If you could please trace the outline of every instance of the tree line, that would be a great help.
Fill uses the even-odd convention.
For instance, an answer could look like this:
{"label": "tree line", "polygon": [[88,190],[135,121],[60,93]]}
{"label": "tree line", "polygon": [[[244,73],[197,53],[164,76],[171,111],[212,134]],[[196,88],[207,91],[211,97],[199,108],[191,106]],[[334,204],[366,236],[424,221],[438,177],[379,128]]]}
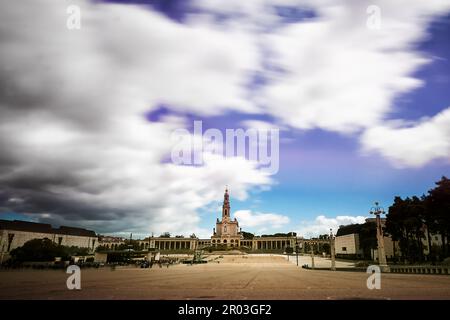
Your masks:
{"label": "tree line", "polygon": [[[436,186],[420,197],[414,196],[403,199],[398,196],[394,198],[394,202],[389,208],[386,218],[385,232],[391,236],[393,240],[398,241],[402,254],[402,258],[411,262],[424,261],[439,261],[449,256],[450,216],[450,179],[444,176],[440,180],[435,183]],[[440,243],[435,243],[432,238],[437,236],[441,239]],[[427,240],[425,245],[424,243],[425,238]]]}
{"label": "tree line", "polygon": [[[432,262],[441,261],[449,256],[450,250],[449,236],[450,238],[450,181],[447,177],[443,176],[439,181],[435,182],[435,187],[420,197],[414,196],[403,198],[396,196],[386,215],[386,221],[383,230],[385,236],[390,236],[394,242],[394,259],[409,262],[415,262],[430,261]],[[359,235],[359,246],[362,251],[362,257],[365,259],[371,259],[371,251],[377,248],[376,229],[376,223],[373,221],[368,221],[362,224],[356,224],[340,226],[336,236],[340,236],[355,233]],[[397,244],[400,248],[401,256],[395,256],[395,248]]]}
{"label": "tree line", "polygon": [[62,261],[69,260],[71,256],[88,255],[90,251],[86,248],[82,248],[74,246],[67,246],[59,245],[47,238],[42,239],[33,239],[28,241],[22,246],[14,249],[10,252],[11,258],[10,263],[21,263],[30,261],[37,262],[43,262],[54,261],[55,257],[60,257]]}

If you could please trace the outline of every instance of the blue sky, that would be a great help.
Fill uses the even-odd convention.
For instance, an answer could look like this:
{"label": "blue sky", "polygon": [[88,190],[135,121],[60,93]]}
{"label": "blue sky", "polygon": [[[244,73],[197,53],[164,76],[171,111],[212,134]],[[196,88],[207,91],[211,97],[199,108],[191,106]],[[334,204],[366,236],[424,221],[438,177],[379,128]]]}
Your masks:
{"label": "blue sky", "polygon": [[[7,78],[14,98],[5,98],[0,130],[15,134],[0,139],[5,155],[0,166],[0,218],[15,218],[92,228],[100,233],[146,235],[152,232],[195,233],[206,237],[214,226],[225,185],[230,187],[232,212],[237,214],[244,229],[258,234],[283,231],[296,231],[305,236],[313,236],[343,224],[363,221],[375,200],[387,209],[395,196],[421,195],[434,186],[434,182],[450,172],[450,5],[440,0],[404,5],[387,1],[378,1],[381,17],[379,30],[367,26],[369,0],[356,3],[305,0],[253,1],[179,0],[91,1],[79,0],[83,27],[79,30],[66,30],[56,12],[66,12],[62,4],[53,4],[38,17],[28,17],[12,3],[4,12],[3,26],[11,35],[1,43],[7,53],[0,63],[8,69]],[[245,161],[213,160],[203,167],[174,166],[168,159],[171,148],[168,137],[177,127],[191,130],[194,120],[203,120],[203,129],[216,128],[220,130],[244,128],[251,122],[280,128],[280,171],[272,176],[265,175]],[[36,67],[24,71],[20,66],[32,64]],[[32,27],[15,21],[32,21]]]}
{"label": "blue sky", "polygon": [[[251,207],[253,211],[281,213],[290,217],[292,221],[305,220],[313,220],[317,215],[336,216],[368,216],[368,212],[374,201],[378,201],[386,207],[392,203],[394,196],[407,196],[424,194],[434,186],[434,182],[450,172],[448,161],[436,161],[419,168],[396,168],[390,163],[378,155],[364,155],[359,152],[359,144],[354,138],[324,131],[319,129],[305,132],[300,130],[291,129],[281,134],[293,139],[288,143],[282,144],[280,150],[280,172],[274,177],[277,182],[268,192],[256,193],[244,201],[233,200],[233,210],[245,210]],[[418,89],[402,94],[393,101],[394,107],[386,119],[418,120],[426,116],[431,117],[450,105],[450,40],[450,15],[444,15],[435,19],[428,27],[428,37],[413,45],[415,50],[433,58],[432,62],[416,71],[413,75],[423,81],[424,85]],[[243,120],[256,118],[248,114],[231,113],[216,117],[194,118],[203,120],[205,128],[218,128],[223,131],[227,128],[237,128],[236,124]],[[184,1],[174,1],[164,2],[167,6],[161,6],[161,1],[136,1],[136,3],[147,2],[171,18],[180,21],[186,5]],[[287,22],[300,21],[304,16],[312,17],[311,11],[299,9],[288,11]],[[202,225],[206,228],[213,226],[216,217],[210,215],[208,210],[202,218]],[[258,120],[271,121],[269,116],[257,116]],[[297,226],[284,226],[285,230],[294,230]]]}

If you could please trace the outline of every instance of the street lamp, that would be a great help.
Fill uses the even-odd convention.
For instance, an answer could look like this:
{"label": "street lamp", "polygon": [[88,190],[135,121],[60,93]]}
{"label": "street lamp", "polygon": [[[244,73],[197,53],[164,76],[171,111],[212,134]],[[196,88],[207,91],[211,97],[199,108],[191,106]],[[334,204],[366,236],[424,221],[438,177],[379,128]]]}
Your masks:
{"label": "street lamp", "polygon": [[299,249],[298,240],[296,236],[296,263],[298,268],[298,251]]}
{"label": "street lamp", "polygon": [[311,269],[315,269],[314,256],[314,246],[316,243],[315,241],[311,241],[310,243],[311,247]]}
{"label": "street lamp", "polygon": [[331,270],[334,271],[336,270],[335,261],[335,238],[332,232],[332,230],[330,227],[330,246],[331,264]]}
{"label": "street lamp", "polygon": [[387,264],[385,251],[384,244],[383,234],[380,215],[385,213],[384,209],[380,206],[378,202],[375,202],[375,206],[371,208],[370,213],[370,214],[374,214],[376,216],[377,238],[377,248],[379,265],[381,270],[384,271],[388,271],[388,267]]}
{"label": "street lamp", "polygon": [[289,237],[290,236],[286,235],[286,250],[285,248],[288,259],[289,262],[289,256],[290,248],[289,241]]}

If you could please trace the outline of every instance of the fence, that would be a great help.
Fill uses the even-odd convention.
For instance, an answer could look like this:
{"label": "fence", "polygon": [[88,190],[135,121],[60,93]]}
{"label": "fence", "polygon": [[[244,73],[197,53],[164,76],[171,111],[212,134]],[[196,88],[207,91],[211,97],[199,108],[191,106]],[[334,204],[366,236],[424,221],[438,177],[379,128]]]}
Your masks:
{"label": "fence", "polygon": [[444,274],[449,275],[450,273],[450,266],[392,266],[391,264],[390,268],[390,272],[393,273],[405,273],[426,274]]}

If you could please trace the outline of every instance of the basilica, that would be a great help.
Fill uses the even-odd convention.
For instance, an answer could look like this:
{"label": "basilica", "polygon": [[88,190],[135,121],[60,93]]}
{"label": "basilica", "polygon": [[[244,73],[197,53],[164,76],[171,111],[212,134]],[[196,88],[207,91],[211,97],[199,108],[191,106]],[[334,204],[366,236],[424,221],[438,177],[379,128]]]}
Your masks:
{"label": "basilica", "polygon": [[143,240],[138,240],[144,250],[152,250],[169,251],[186,250],[209,249],[216,248],[220,250],[232,248],[241,249],[249,251],[283,252],[288,247],[294,248],[297,244],[302,247],[303,238],[297,237],[295,233],[291,232],[283,236],[279,235],[267,236],[253,236],[251,233],[249,238],[244,237],[245,232],[239,227],[239,223],[236,218],[231,219],[231,211],[229,190],[226,187],[222,207],[221,219],[216,219],[216,225],[210,238],[203,239],[195,237],[149,237]]}
{"label": "basilica", "polygon": [[221,244],[231,247],[240,247],[240,243],[243,238],[241,231],[242,231],[236,218],[233,220],[231,220],[230,215],[230,203],[229,198],[228,187],[225,191],[223,204],[222,207],[222,216],[221,220],[217,219],[215,228],[213,228],[213,234],[211,238],[211,244],[214,246]]}

